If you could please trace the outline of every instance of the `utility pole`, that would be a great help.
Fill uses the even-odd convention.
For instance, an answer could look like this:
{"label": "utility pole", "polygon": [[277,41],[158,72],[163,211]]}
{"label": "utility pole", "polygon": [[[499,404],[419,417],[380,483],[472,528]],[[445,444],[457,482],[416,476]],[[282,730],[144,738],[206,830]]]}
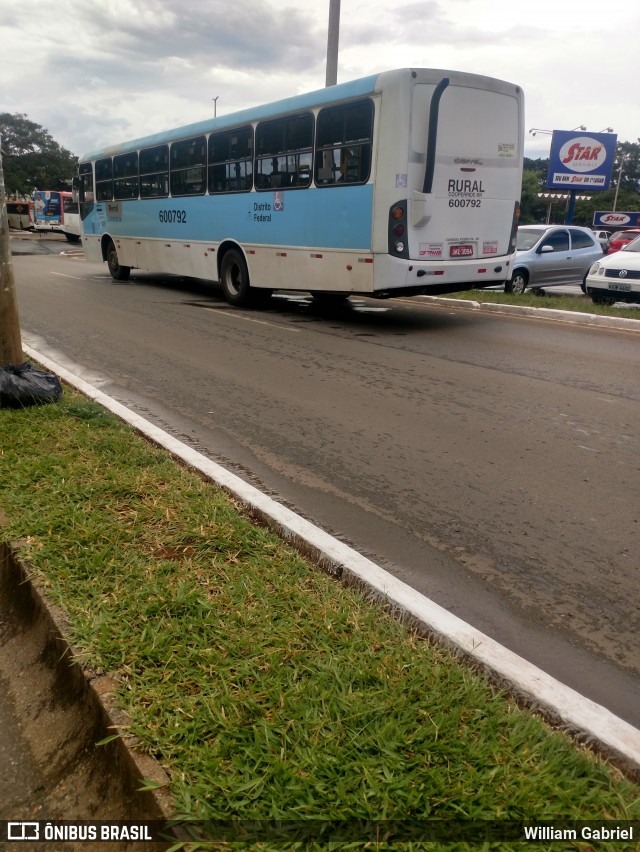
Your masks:
{"label": "utility pole", "polygon": [[338,49],[339,39],[340,7],[340,0],[330,0],[326,69],[326,87],[336,85],[337,81]]}
{"label": "utility pole", "polygon": [[0,367],[20,364],[23,360],[22,346],[10,247],[9,228],[2,161],[1,136],[0,139]]}

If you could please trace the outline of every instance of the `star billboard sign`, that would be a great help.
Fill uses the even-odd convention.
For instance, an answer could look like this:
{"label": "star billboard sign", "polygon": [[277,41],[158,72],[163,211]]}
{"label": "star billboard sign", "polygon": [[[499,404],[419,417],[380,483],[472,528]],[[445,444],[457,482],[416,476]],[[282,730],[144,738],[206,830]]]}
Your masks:
{"label": "star billboard sign", "polygon": [[585,190],[605,190],[609,188],[617,139],[617,135],[610,133],[590,133],[554,130],[552,138],[549,171],[547,181],[548,188],[555,188]]}

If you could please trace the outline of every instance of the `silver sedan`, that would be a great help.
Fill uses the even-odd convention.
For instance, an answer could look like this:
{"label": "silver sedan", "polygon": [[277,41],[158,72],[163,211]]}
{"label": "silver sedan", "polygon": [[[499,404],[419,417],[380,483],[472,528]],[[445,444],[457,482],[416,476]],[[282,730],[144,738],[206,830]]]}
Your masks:
{"label": "silver sedan", "polygon": [[586,228],[570,225],[527,225],[518,227],[517,244],[517,252],[511,279],[505,283],[505,292],[514,293],[523,293],[528,288],[538,288],[584,282],[587,273],[593,264],[603,256],[603,251],[593,232]]}

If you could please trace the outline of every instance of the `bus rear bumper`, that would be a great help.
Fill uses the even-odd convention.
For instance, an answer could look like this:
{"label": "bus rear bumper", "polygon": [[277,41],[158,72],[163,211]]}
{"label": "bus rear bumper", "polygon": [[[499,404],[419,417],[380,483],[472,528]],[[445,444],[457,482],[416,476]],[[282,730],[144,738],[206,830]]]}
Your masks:
{"label": "bus rear bumper", "polygon": [[433,261],[417,261],[394,258],[388,255],[376,255],[374,261],[374,286],[372,296],[379,298],[391,298],[396,296],[419,295],[440,295],[472,289],[480,289],[503,283],[511,276],[512,258],[507,256],[484,259],[439,262]]}

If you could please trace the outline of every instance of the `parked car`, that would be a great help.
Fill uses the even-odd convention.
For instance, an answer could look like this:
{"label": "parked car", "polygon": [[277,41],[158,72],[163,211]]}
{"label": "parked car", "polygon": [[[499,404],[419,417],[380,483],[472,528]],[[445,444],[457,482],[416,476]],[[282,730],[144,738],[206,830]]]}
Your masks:
{"label": "parked car", "polygon": [[544,225],[525,225],[518,228],[516,248],[517,252],[511,279],[505,283],[505,293],[522,293],[528,288],[539,288],[566,284],[583,283],[586,274],[594,262],[603,256],[602,248],[591,230],[580,226]]}
{"label": "parked car", "polygon": [[622,250],[606,256],[592,265],[585,280],[586,291],[591,297],[594,304],[612,304],[616,302],[640,302],[640,235],[635,240],[626,244]]}
{"label": "parked car", "polygon": [[607,253],[612,254],[620,250],[629,243],[634,240],[640,235],[640,229],[628,229],[623,231],[619,231],[612,234],[609,242],[609,246]]}
{"label": "parked car", "polygon": [[602,248],[605,253],[608,251],[611,232],[604,230],[591,229]]}

